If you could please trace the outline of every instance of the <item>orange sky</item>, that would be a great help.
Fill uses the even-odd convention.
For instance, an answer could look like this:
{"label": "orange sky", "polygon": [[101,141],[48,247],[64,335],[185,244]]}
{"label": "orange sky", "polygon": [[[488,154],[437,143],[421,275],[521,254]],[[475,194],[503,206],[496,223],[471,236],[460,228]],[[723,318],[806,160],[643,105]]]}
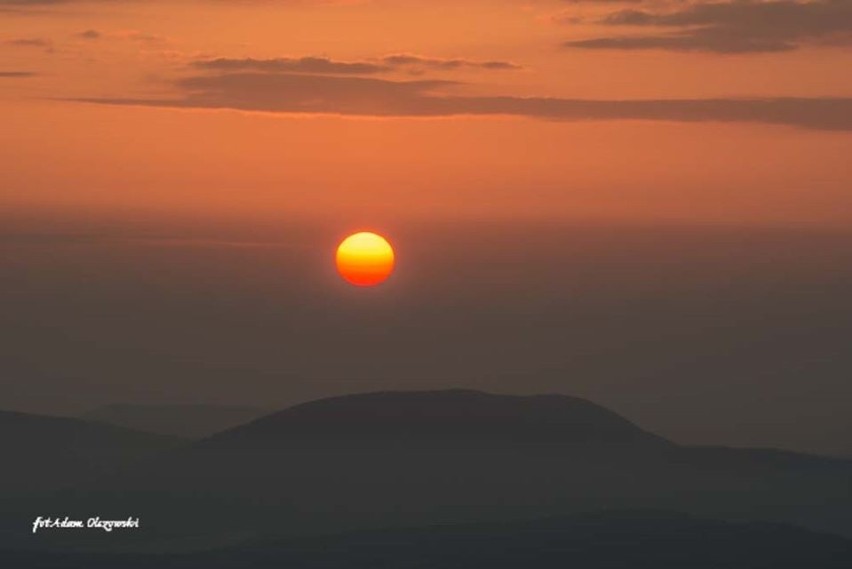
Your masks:
{"label": "orange sky", "polygon": [[852,220],[848,159],[852,152],[852,49],[852,11],[845,0],[745,2],[746,7],[708,3],[503,0],[247,1],[113,2],[0,0],[0,208],[8,211],[178,212],[204,216],[328,216],[360,222],[403,217],[547,217],[847,226]]}

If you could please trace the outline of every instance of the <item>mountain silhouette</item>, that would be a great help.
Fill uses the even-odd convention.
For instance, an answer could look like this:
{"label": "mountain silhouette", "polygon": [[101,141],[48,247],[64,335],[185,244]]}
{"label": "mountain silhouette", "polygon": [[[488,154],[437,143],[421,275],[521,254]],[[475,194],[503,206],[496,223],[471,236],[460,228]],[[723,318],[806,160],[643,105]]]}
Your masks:
{"label": "mountain silhouette", "polygon": [[181,440],[173,437],[136,431],[114,426],[97,424],[74,418],[57,417],[6,411],[0,411],[0,454],[3,458],[3,466],[0,470],[0,482],[4,487],[13,489],[17,493],[69,485],[131,461],[140,459],[179,444]]}
{"label": "mountain silhouette", "polygon": [[100,407],[79,416],[86,420],[115,425],[136,430],[195,439],[202,438],[247,422],[268,413],[269,410],[257,407],[217,405],[147,405],[120,403]]}
{"label": "mountain silhouette", "polygon": [[277,447],[284,442],[307,441],[316,444],[323,440],[332,444],[361,442],[388,443],[395,441],[406,444],[423,443],[493,445],[525,444],[620,445],[668,445],[665,439],[645,431],[615,413],[583,399],[561,395],[509,396],[467,390],[380,392],[336,397],[300,404],[214,436],[201,444],[207,448],[253,448],[266,446]]}
{"label": "mountain silhouette", "polygon": [[[852,462],[779,451],[680,446],[648,432],[594,403],[561,395],[511,396],[460,390],[426,392],[384,392],[330,398],[291,407],[196,442],[164,451],[109,475],[97,477],[60,496],[51,496],[44,502],[68,515],[95,513],[115,519],[137,516],[144,520],[145,530],[111,538],[110,544],[139,548],[208,547],[264,536],[293,538],[380,528],[525,520],[605,509],[682,511],[699,516],[729,520],[781,522],[852,537]],[[36,543],[69,544],[74,539],[54,533]]]}

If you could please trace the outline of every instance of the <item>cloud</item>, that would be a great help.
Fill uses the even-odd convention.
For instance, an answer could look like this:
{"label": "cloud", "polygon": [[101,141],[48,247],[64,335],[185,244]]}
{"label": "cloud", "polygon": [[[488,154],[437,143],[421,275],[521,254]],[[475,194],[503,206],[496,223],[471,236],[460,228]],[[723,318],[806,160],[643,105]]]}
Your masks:
{"label": "cloud", "polygon": [[32,72],[22,71],[0,71],[0,78],[26,78],[35,76],[36,74]]}
{"label": "cloud", "polygon": [[79,33],[76,36],[85,39],[93,40],[100,39],[104,35],[97,30],[90,29]]}
{"label": "cloud", "polygon": [[110,34],[117,38],[143,43],[155,44],[168,42],[168,38],[154,34],[147,33],[136,30],[125,30]]}
{"label": "cloud", "polygon": [[16,38],[14,39],[6,40],[2,43],[5,45],[21,47],[52,48],[52,41],[44,38]]}
{"label": "cloud", "polygon": [[169,39],[165,37],[136,30],[130,29],[104,31],[96,29],[88,29],[74,35],[75,37],[86,40],[102,40],[100,39],[122,40],[150,44],[157,44],[168,43]]}
{"label": "cloud", "polygon": [[448,95],[446,91],[458,83],[443,81],[394,81],[366,77],[255,73],[243,72],[188,77],[175,82],[184,95],[173,99],[91,98],[76,100],[90,103],[195,109],[227,109],[281,113],[312,113],[380,117],[442,117],[462,115],[506,115],[555,120],[644,120],[690,122],[719,122],[775,124],[822,130],[852,131],[852,98],[681,99],[675,100],[590,100],[534,97],[488,96],[471,97]]}
{"label": "cloud", "polygon": [[432,58],[409,54],[392,54],[375,60],[357,61],[338,61],[323,57],[276,58],[266,59],[242,58],[221,58],[197,61],[190,64],[196,68],[226,72],[257,71],[272,73],[292,73],[338,75],[368,75],[403,70],[418,72],[429,70],[451,71],[464,68],[491,70],[505,70],[520,69],[519,65],[504,61],[478,61],[458,58],[454,59]]}
{"label": "cloud", "polygon": [[796,47],[783,41],[734,37],[708,30],[697,30],[684,34],[653,36],[622,36],[595,38],[591,39],[565,42],[564,47],[587,49],[605,49],[638,50],[657,49],[675,51],[697,51],[721,53],[745,53],[790,51]]}
{"label": "cloud", "polygon": [[668,31],[651,35],[619,35],[564,42],[564,47],[590,49],[623,49],[627,50],[656,49],[726,53],[776,52],[794,50],[804,45],[841,44],[852,44],[852,2],[848,0],[819,0],[811,1],[789,0],[736,0],[727,2],[696,3],[684,5],[672,11],[621,10],[604,17],[599,23],[607,26],[656,28]]}
{"label": "cloud", "polygon": [[247,110],[284,112],[332,113],[358,115],[415,115],[424,113],[422,105],[427,93],[453,83],[445,81],[426,80],[416,81],[390,81],[371,78],[292,74],[230,73],[218,75],[189,77],[179,80],[176,85],[188,94],[175,106],[183,106],[207,108],[230,108]]}
{"label": "cloud", "polygon": [[563,0],[563,2],[570,4],[635,4],[644,2],[646,0]]}
{"label": "cloud", "polygon": [[75,3],[81,3],[85,0],[0,0],[0,13],[17,13],[36,12],[42,9],[50,9],[55,7],[59,7]]}
{"label": "cloud", "polygon": [[221,71],[255,71],[318,74],[371,74],[387,71],[387,67],[379,64],[362,62],[342,62],[320,57],[302,57],[298,58],[283,58],[261,59],[245,58],[241,59],[221,58],[193,62],[192,67]]}
{"label": "cloud", "polygon": [[393,67],[405,67],[424,68],[440,70],[453,70],[463,68],[469,68],[491,70],[515,70],[523,68],[519,65],[511,62],[494,60],[486,61],[479,61],[455,58],[451,59],[432,58],[409,54],[394,54],[383,57],[382,61],[386,64]]}
{"label": "cloud", "polygon": [[[110,3],[118,3],[120,0],[0,0],[0,7],[20,8],[25,9],[32,6],[33,8],[59,6],[74,4],[95,3],[95,2],[103,4]],[[124,3],[139,2],[139,0],[124,0]]]}

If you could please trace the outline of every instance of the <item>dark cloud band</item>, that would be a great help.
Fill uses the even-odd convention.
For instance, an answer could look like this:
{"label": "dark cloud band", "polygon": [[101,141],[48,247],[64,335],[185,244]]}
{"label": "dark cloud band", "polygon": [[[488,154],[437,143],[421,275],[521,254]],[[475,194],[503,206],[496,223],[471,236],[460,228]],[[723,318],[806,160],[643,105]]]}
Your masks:
{"label": "dark cloud band", "polygon": [[291,73],[349,75],[368,75],[403,70],[415,71],[422,70],[437,70],[450,71],[466,68],[493,70],[505,70],[520,69],[519,65],[504,61],[478,61],[463,59],[450,59],[432,58],[409,54],[396,54],[369,61],[338,61],[323,57],[276,58],[266,59],[242,58],[220,58],[193,62],[192,66],[201,69],[226,72],[259,71],[273,73]]}
{"label": "dark cloud band", "polygon": [[775,124],[822,130],[852,131],[852,98],[679,99],[675,100],[591,100],[533,97],[490,96],[468,97],[442,94],[455,83],[444,81],[394,81],[365,77],[324,76],[295,74],[226,73],[185,78],[175,84],[183,93],[181,97],[165,100],[121,98],[83,99],[91,103],[196,109],[228,109],[280,113],[310,113],[386,117],[433,117],[467,115],[509,115],[554,120],[644,120],[690,122],[718,122]]}
{"label": "dark cloud band", "polygon": [[852,44],[852,3],[848,0],[774,0],[763,2],[741,0],[725,2],[702,2],[687,4],[673,11],[619,10],[603,18],[599,23],[608,26],[652,28],[660,31],[649,35],[617,35],[565,42],[564,47],[590,49],[621,49],[625,50],[658,49],[677,51],[699,51],[723,53],[776,52],[793,50],[803,45],[826,44]]}

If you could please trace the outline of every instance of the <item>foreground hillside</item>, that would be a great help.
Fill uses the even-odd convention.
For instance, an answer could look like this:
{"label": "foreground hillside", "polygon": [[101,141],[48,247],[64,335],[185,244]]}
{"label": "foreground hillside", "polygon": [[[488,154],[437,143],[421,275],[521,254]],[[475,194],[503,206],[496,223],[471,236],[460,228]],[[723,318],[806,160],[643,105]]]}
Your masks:
{"label": "foreground hillside", "polygon": [[388,530],[278,541],[257,542],[233,548],[221,548],[189,554],[113,554],[0,552],[13,567],[48,567],[54,569],[104,569],[118,567],[125,569],[209,569],[242,567],[252,569],[562,569],[569,567],[581,569],[847,569],[852,565],[852,541],[835,536],[818,534],[791,527],[768,524],[727,523],[700,519],[670,513],[641,511],[600,513],[524,522],[435,526],[423,528]]}
{"label": "foreground hillside", "polygon": [[[390,528],[521,520],[602,510],[668,510],[717,519],[791,524],[816,531],[852,535],[852,462],[778,451],[678,446],[589,401],[558,395],[520,397],[459,390],[429,392],[377,393],[331,398],[295,406],[196,442],[166,450],[105,475],[93,476],[68,491],[33,497],[0,527],[0,542],[29,547],[114,547],[176,550],[237,544],[263,536],[294,538]],[[82,518],[97,514],[105,519],[141,518],[141,530],[85,539],[67,532],[41,532],[36,538],[28,534],[32,517],[44,512]]]}
{"label": "foreground hillside", "polygon": [[0,410],[0,459],[3,465],[0,469],[0,492],[15,494],[28,491],[39,492],[54,488],[72,485],[141,459],[178,445],[183,441],[176,437],[147,433],[110,425],[97,424],[79,419],[37,415]]}

